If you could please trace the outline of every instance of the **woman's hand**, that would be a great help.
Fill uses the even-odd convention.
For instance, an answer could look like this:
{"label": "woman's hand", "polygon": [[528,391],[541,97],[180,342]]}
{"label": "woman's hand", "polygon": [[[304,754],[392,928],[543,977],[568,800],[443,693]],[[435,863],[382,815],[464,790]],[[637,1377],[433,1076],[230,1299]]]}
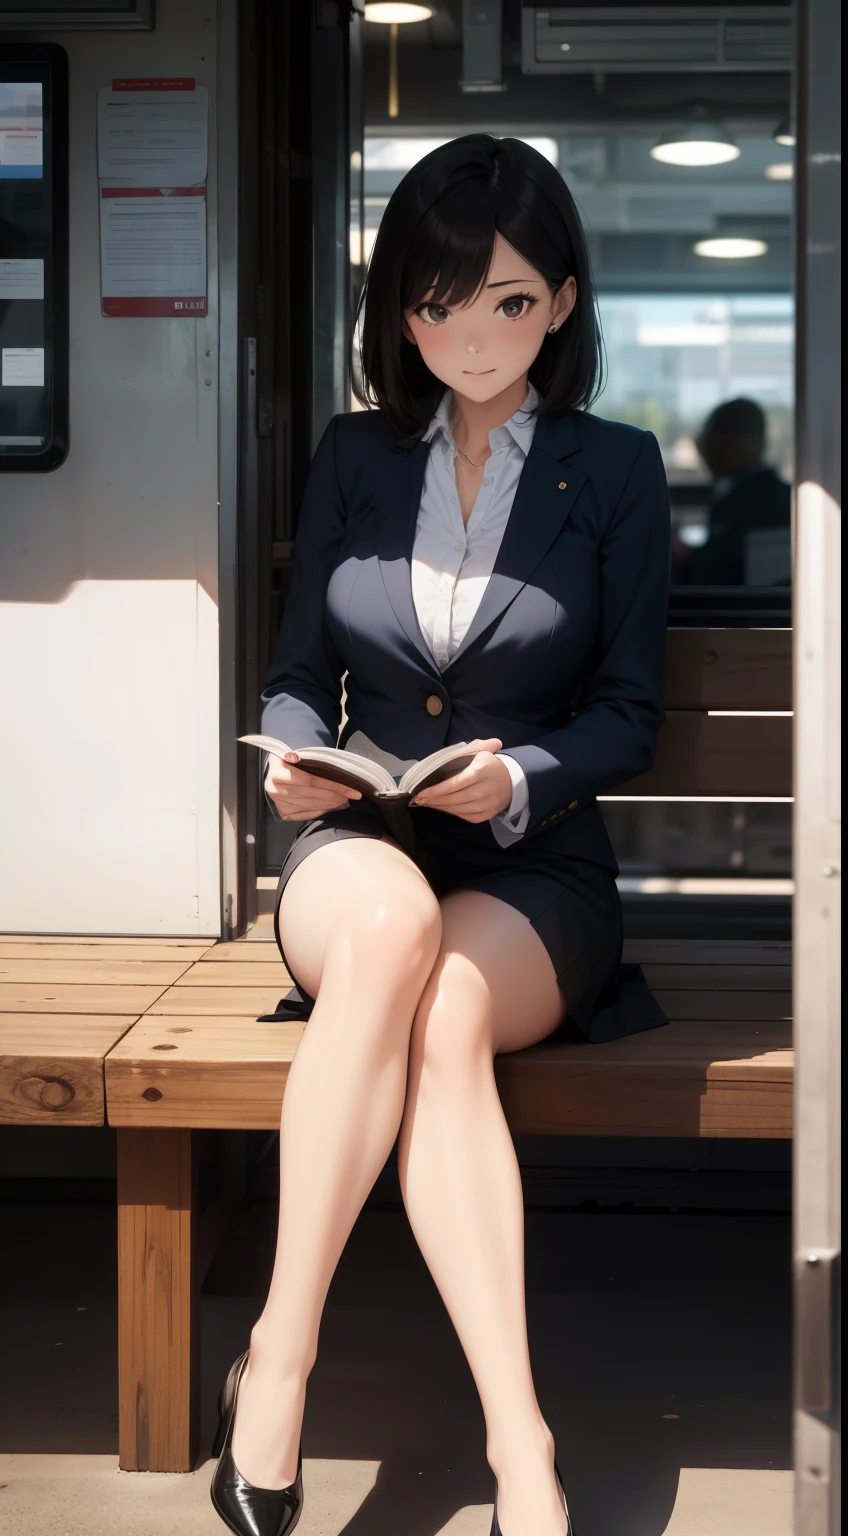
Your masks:
{"label": "woman's hand", "polygon": [[447,812],[473,823],[484,822],[508,809],[514,790],[507,766],[495,755],[502,747],[502,741],[495,737],[481,742],[472,762],[458,774],[440,783],[432,785],[418,793],[410,803]]}
{"label": "woman's hand", "polygon": [[276,806],[283,820],[309,820],[349,805],[351,799],[362,799],[358,790],[320,778],[296,767],[298,755],[289,749],[283,759],[270,753],[264,785],[265,790]]}

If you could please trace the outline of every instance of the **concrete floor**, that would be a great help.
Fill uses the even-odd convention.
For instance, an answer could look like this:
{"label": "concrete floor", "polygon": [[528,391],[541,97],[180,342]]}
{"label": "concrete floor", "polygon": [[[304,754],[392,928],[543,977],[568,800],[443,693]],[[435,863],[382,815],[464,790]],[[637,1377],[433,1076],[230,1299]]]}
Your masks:
{"label": "concrete floor", "polygon": [[[789,1225],[786,1216],[545,1213],[528,1215],[528,1293],[532,1343],[540,1397],[554,1431],[577,1533],[581,1536],[785,1536],[791,1531]],[[207,1499],[217,1390],[261,1306],[273,1253],[275,1209],[267,1204],[243,1207],[212,1267],[202,1296],[202,1453],[191,1475],[131,1474],[117,1472],[114,1212],[107,1207],[8,1206],[0,1210],[0,1246],[7,1256],[1,1282],[5,1360],[0,1467],[0,1531],[5,1536],[215,1536],[223,1529]],[[358,1222],[331,1290],[304,1427],[306,1510],[297,1536],[489,1536],[492,1492],[480,1414],[466,1365],[401,1212],[370,1210]]]}

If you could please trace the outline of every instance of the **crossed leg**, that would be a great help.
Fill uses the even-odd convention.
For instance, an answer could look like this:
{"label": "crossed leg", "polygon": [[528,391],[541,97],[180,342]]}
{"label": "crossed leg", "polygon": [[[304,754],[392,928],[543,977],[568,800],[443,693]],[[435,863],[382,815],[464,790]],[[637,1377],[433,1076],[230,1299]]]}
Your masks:
{"label": "crossed leg", "polygon": [[249,1363],[241,1379],[232,1451],[241,1475],[258,1487],[281,1488],[294,1481],[307,1378],[315,1360],[320,1320],[329,1284],[354,1222],[395,1141],[405,1100],[411,1027],[417,1004],[438,952],[442,920],[437,900],[417,866],[389,839],[347,839],[315,849],[291,874],[280,907],[281,938],[295,978],[317,1000],[290,1068],[281,1117],[279,1227],[274,1271],[266,1304],[251,1333]]}
{"label": "crossed leg", "polygon": [[316,850],[294,871],[283,897],[279,919],[286,953],[297,979],[317,1001],[290,1071],[281,1119],[279,1228],[275,1268],[266,1304],[251,1333],[251,1357],[240,1386],[232,1451],[237,1468],[256,1487],[283,1487],[294,1480],[307,1377],[315,1361],[320,1320],[329,1283],[354,1221],[401,1128],[400,1159],[404,1198],[417,1240],[450,1312],[475,1377],[486,1417],[490,1461],[497,1476],[503,1536],[562,1536],[565,1526],[553,1479],[552,1440],[536,1402],[528,1356],[524,1305],[522,1196],[517,1163],[494,1083],[493,1055],[544,1039],[563,1017],[563,1005],[549,956],[528,921],[510,906],[482,893],[458,891],[439,904],[419,869],[388,839],[349,839]]}
{"label": "crossed leg", "polygon": [[402,1191],[412,1229],[452,1319],[475,1379],[486,1420],[488,1457],[499,1484],[499,1522],[504,1536],[565,1536],[566,1521],[554,1474],[552,1437],[537,1403],[530,1366],[525,1315],[523,1200],[517,1158],[496,1089],[494,1054],[524,1048],[544,1038],[563,1020],[565,1009],[550,957],[528,920],[511,906],[487,894],[464,889],[442,899],[442,946],[416,1011],[412,1033],[407,1100],[398,1144]]}

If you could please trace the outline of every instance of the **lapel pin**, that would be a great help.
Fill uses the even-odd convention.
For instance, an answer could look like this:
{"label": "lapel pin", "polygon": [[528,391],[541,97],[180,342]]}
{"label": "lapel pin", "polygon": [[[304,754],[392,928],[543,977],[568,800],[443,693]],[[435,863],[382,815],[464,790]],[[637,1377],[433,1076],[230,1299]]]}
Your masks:
{"label": "lapel pin", "polygon": [[561,480],[558,487],[561,490],[565,490],[567,487],[567,482]]}

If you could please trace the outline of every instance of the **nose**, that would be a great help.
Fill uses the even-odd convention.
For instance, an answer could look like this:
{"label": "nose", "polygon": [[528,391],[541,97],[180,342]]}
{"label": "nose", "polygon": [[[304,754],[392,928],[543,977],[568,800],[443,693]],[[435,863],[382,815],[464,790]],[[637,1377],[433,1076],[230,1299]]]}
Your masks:
{"label": "nose", "polygon": [[479,350],[478,345],[471,340],[467,345],[466,351],[472,356],[476,356]]}

